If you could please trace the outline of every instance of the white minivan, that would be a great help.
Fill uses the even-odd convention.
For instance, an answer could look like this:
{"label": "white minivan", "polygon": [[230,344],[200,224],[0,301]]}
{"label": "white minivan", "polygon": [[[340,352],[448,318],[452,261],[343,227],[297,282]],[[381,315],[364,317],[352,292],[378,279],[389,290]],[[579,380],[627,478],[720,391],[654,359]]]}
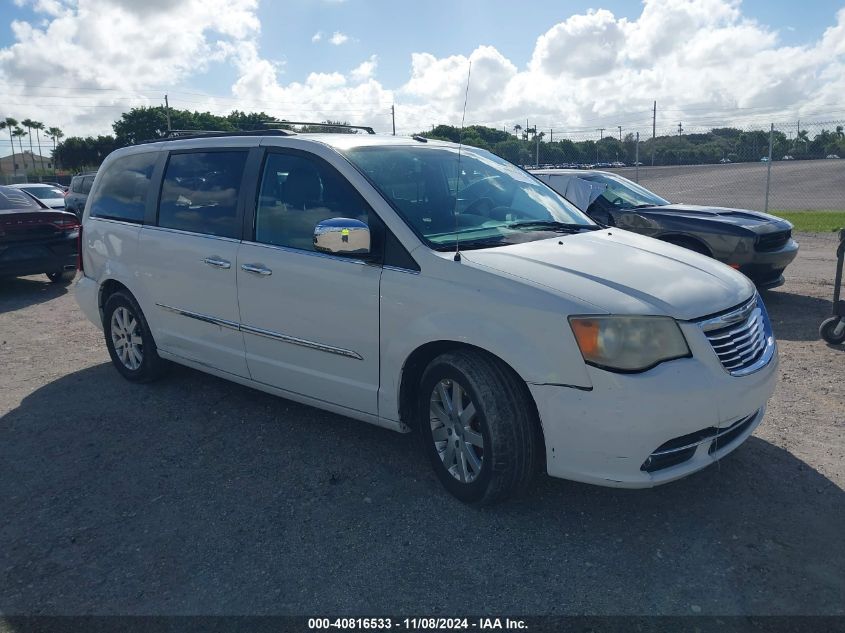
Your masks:
{"label": "white minivan", "polygon": [[84,211],[78,301],[88,318],[101,327],[114,365],[126,379],[142,382],[156,378],[169,360],[277,395],[402,432],[415,430],[443,486],[463,501],[486,504],[527,488],[536,472],[605,486],[648,487],[677,479],[711,464],[739,446],[761,421],[776,381],[777,351],[766,310],[752,283],[745,276],[701,254],[619,229],[599,226],[530,174],[485,151],[432,140],[364,134],[302,134],[267,130],[255,133],[201,135],[138,145],[113,152],[99,170]]}

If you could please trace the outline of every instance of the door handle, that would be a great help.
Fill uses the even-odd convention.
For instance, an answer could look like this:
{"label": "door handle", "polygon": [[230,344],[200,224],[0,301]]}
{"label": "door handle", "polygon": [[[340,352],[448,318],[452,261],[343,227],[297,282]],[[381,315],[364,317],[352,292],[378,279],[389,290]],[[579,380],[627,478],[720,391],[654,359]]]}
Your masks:
{"label": "door handle", "polygon": [[243,271],[262,276],[268,276],[272,274],[272,269],[267,268],[260,264],[244,264],[240,266]]}
{"label": "door handle", "polygon": [[232,264],[228,261],[223,259],[216,256],[211,256],[203,259],[202,262],[208,265],[216,268],[225,269],[230,269]]}

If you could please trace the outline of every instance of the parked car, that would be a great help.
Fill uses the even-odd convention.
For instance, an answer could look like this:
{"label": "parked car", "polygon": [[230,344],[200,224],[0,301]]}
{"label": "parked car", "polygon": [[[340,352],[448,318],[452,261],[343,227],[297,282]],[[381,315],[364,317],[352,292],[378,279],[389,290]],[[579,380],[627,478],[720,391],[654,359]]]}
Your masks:
{"label": "parked car", "polygon": [[168,360],[242,384],[397,431],[416,430],[438,478],[450,492],[465,502],[488,503],[527,487],[536,471],[606,486],[648,487],[674,480],[712,464],[741,444],[761,421],[777,377],[776,345],[764,305],[748,278],[714,260],[673,245],[617,229],[603,229],[539,180],[487,151],[421,138],[347,134],[300,134],[266,131],[161,141],[117,150],[100,167],[83,218],[81,273],[75,297],[87,317],[101,327],[114,367],[130,382],[157,379]]}
{"label": "parked car", "polygon": [[40,184],[49,185],[55,187],[61,190],[66,193],[69,189],[69,187],[56,182],[46,181],[45,181]]}
{"label": "parked car", "polygon": [[785,161],[794,160],[794,157],[790,155],[784,155],[782,159],[783,160]]}
{"label": "parked car", "polygon": [[32,196],[49,208],[65,210],[65,194],[62,190],[50,185],[35,183],[27,184],[13,184],[7,186],[24,191]]}
{"label": "parked car", "polygon": [[66,210],[73,212],[81,219],[86,202],[93,183],[96,172],[90,172],[73,176],[70,186],[65,199]]}
{"label": "parked car", "polygon": [[75,215],[61,210],[53,210],[18,188],[0,185],[0,277],[32,275],[44,273],[53,283],[69,283],[75,276],[77,267],[79,228],[79,222]]}
{"label": "parked car", "polygon": [[726,157],[719,160],[720,164],[730,164],[732,161]]}
{"label": "parked car", "polygon": [[792,238],[792,224],[775,216],[748,210],[672,203],[636,183],[613,173],[597,171],[587,173],[563,170],[539,170],[535,175],[567,198],[596,221],[609,226],[615,226],[675,244],[714,258],[744,273],[760,288],[772,288],[784,283],[783,272],[796,256],[800,245]]}
{"label": "parked car", "polygon": [[829,154],[824,158],[829,159],[839,159],[840,157],[836,154]]}
{"label": "parked car", "polygon": [[769,162],[769,158],[766,156],[762,157],[761,156],[760,162]]}

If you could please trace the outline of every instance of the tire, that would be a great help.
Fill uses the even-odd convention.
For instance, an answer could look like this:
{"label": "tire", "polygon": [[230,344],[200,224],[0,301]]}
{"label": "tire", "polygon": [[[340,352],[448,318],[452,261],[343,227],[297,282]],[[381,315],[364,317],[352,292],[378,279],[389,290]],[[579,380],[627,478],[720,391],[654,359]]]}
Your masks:
{"label": "tire", "polygon": [[845,328],[843,328],[841,333],[837,335],[835,330],[839,324],[842,317],[834,316],[823,321],[819,329],[820,337],[828,343],[834,345],[845,343]]}
{"label": "tire", "polygon": [[53,283],[60,284],[58,283],[66,284],[71,283],[75,278],[77,273],[76,269],[72,271],[63,271],[47,273],[46,274],[49,280]]}
{"label": "tire", "polygon": [[129,293],[118,290],[107,299],[103,312],[104,334],[109,354],[114,365],[124,378],[133,382],[150,382],[160,377],[166,369],[166,362],[158,356],[155,343],[143,313],[136,301]]}
{"label": "tire", "polygon": [[[434,359],[425,370],[420,382],[417,413],[421,442],[438,478],[450,493],[465,503],[488,505],[527,491],[540,464],[541,446],[536,410],[524,384],[509,368],[495,358],[481,352],[459,350],[446,353]],[[450,417],[447,409],[457,412],[468,410],[471,402],[474,412],[458,423],[458,416]],[[456,395],[456,387],[461,390],[460,403]],[[444,405],[444,391],[448,402]]]}

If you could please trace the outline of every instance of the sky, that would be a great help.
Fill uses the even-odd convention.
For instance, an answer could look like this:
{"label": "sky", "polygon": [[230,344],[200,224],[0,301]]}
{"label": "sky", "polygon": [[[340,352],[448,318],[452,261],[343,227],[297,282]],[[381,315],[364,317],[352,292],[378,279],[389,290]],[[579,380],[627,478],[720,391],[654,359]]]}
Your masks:
{"label": "sky", "polygon": [[132,106],[159,105],[167,93],[171,106],[224,114],[234,109],[265,112],[286,120],[344,120],[391,132],[391,106],[395,106],[397,134],[416,133],[440,123],[461,124],[470,66],[466,122],[510,129],[528,124],[575,138],[591,137],[599,129],[650,132],[653,100],[658,102],[657,128],[670,129],[682,121],[686,129],[764,121],[845,120],[845,0],[587,0],[534,0],[529,3],[491,0],[0,0],[0,117],[31,118],[62,129],[66,135],[111,134],[111,123]]}

